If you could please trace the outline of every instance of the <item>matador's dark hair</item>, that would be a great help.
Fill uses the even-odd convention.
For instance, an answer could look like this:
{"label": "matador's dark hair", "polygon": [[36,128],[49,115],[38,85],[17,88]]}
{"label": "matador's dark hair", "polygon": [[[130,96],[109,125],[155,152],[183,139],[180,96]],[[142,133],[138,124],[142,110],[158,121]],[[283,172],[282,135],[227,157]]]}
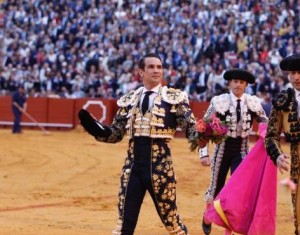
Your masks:
{"label": "matador's dark hair", "polygon": [[162,61],[159,55],[155,53],[148,53],[142,57],[139,61],[139,69],[144,69],[145,67],[145,59],[151,57],[153,57],[158,58],[162,63]]}

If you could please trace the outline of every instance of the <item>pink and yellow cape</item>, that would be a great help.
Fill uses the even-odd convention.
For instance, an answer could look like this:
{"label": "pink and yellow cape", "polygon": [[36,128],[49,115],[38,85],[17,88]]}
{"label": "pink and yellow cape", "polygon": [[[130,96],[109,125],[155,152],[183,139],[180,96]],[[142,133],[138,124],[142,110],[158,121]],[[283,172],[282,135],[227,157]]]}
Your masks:
{"label": "pink and yellow cape", "polygon": [[263,140],[266,130],[266,124],[262,125],[260,123],[259,130],[260,137],[258,141],[246,157],[214,200],[213,204],[208,207],[205,213],[205,219],[218,225],[226,228],[225,234],[231,234],[231,232],[246,235],[274,235],[276,230],[276,212],[277,178],[277,169],[275,165],[270,159],[265,149]]}

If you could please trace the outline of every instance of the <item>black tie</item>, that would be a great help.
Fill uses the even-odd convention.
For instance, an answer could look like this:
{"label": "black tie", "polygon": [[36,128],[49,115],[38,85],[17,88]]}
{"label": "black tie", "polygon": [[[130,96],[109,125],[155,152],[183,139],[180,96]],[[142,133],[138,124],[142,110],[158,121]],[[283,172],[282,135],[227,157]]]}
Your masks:
{"label": "black tie", "polygon": [[237,100],[236,112],[237,116],[237,122],[239,122],[241,117],[241,110],[240,101],[242,100],[238,99]]}
{"label": "black tie", "polygon": [[149,91],[145,92],[145,93],[142,104],[142,111],[143,115],[145,114],[148,109],[149,103],[149,96],[154,92],[152,91]]}

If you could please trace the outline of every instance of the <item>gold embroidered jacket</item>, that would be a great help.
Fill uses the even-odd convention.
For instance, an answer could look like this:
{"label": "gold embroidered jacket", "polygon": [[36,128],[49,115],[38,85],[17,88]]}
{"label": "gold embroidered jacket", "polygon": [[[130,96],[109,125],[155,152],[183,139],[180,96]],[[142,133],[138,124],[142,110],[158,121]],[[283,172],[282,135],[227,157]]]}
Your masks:
{"label": "gold embroidered jacket", "polygon": [[276,160],[279,155],[282,154],[282,150],[280,148],[280,136],[283,131],[287,142],[294,144],[300,143],[300,122],[298,118],[297,103],[293,89],[289,88],[288,90],[283,91],[275,96],[272,101],[272,109],[270,115],[270,119],[265,140],[265,145],[269,155],[276,165]]}
{"label": "gold embroidered jacket", "polygon": [[164,86],[160,87],[158,95],[155,98],[149,112],[144,115],[142,115],[139,105],[139,101],[142,94],[143,87],[142,87],[127,94],[120,98],[117,102],[119,109],[114,118],[113,123],[109,126],[113,133],[108,138],[97,138],[98,141],[113,143],[121,141],[126,133],[129,138],[136,136],[148,136],[152,138],[165,138],[170,139],[174,137],[176,130],[178,126],[186,133],[186,137],[188,137],[195,134],[195,118],[189,106],[189,102],[186,93],[176,89]]}

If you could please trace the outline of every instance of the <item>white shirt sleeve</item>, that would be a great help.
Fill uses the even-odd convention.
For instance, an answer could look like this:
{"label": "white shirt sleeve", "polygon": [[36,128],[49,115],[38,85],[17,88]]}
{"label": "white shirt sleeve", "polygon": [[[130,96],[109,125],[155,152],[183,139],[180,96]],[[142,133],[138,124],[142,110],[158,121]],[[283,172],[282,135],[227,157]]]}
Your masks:
{"label": "white shirt sleeve", "polygon": [[208,146],[207,144],[204,148],[200,148],[199,151],[199,158],[202,158],[209,155],[208,152]]}

